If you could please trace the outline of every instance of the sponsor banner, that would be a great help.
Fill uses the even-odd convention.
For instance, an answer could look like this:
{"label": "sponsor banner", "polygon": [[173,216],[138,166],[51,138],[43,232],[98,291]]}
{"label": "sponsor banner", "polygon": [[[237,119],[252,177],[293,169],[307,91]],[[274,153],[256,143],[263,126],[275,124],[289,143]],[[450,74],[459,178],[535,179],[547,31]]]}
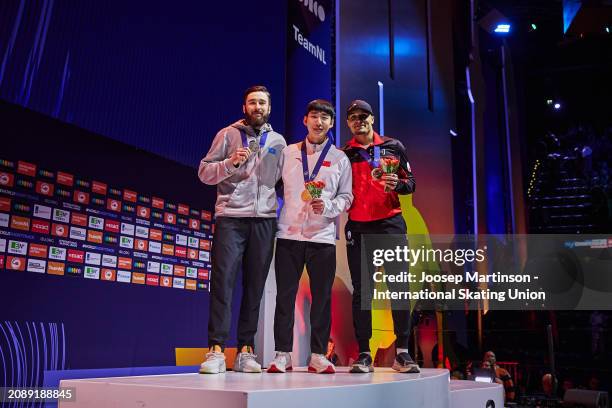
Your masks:
{"label": "sponsor banner", "polygon": [[115,233],[119,233],[120,231],[120,224],[118,221],[110,220],[107,219],[105,222],[104,229],[105,231]]}
{"label": "sponsor banner", "polygon": [[155,229],[151,228],[149,232],[151,241],[152,240],[161,241],[162,239],[162,231],[158,229]]}
{"label": "sponsor banner", "polygon": [[65,271],[65,264],[61,262],[57,262],[49,261],[47,267],[47,273],[53,275],[64,275]]}
{"label": "sponsor banner", "polygon": [[160,273],[160,263],[158,262],[152,261],[148,261],[147,264],[147,272],[156,273]]}
{"label": "sponsor banner", "polygon": [[198,277],[198,269],[194,267],[186,267],[186,277],[188,278],[192,278],[194,279]]}
{"label": "sponsor banner", "polygon": [[31,243],[29,246],[28,256],[32,257],[41,258],[47,258],[48,252],[48,247],[45,245],[41,244]]}
{"label": "sponsor banner", "polygon": [[132,224],[125,223],[121,223],[121,234],[124,235],[129,235],[133,236],[135,231],[135,226]]}
{"label": "sponsor banner", "polygon": [[54,210],[53,208],[53,213],[52,217],[53,221],[59,222],[66,223],[66,224],[70,222],[70,211],[65,210],[56,208]]}
{"label": "sponsor banner", "polygon": [[176,288],[184,289],[185,287],[185,278],[175,277],[173,279],[173,287]]}
{"label": "sponsor banner", "polygon": [[68,237],[69,233],[69,229],[67,225],[54,223],[53,222],[51,231],[52,235],[59,237],[66,238]]}
{"label": "sponsor banner", "polygon": [[118,268],[121,269],[132,269],[132,258],[120,257],[118,259]]}
{"label": "sponsor banner", "polygon": [[139,239],[135,239],[134,244],[134,249],[136,250],[143,251],[147,251],[148,249],[148,244],[147,240]]}
{"label": "sponsor banner", "polygon": [[84,263],[84,259],[85,255],[84,251],[73,249],[68,249],[67,254],[67,259],[69,262],[78,263]]}
{"label": "sponsor banner", "polygon": [[0,213],[0,227],[8,227],[9,225],[9,214],[5,213]]}
{"label": "sponsor banner", "polygon": [[56,180],[58,184],[62,184],[68,186],[73,186],[74,182],[74,176],[71,174],[58,171],[57,174],[57,178]]}
{"label": "sponsor banner", "polygon": [[34,214],[33,212],[34,217],[39,218],[43,218],[46,220],[50,220],[51,218],[51,211],[52,213],[51,207],[47,207],[46,205],[34,204]]}
{"label": "sponsor banner", "polygon": [[124,248],[133,249],[134,244],[134,240],[132,237],[120,236],[120,247]]}
{"label": "sponsor banner", "polygon": [[201,213],[201,219],[210,222],[212,219],[212,213],[208,211],[204,211],[204,209]]}
{"label": "sponsor banner", "polygon": [[147,274],[146,277],[146,284],[152,286],[159,286],[159,283],[160,279],[159,275]]}
{"label": "sponsor banner", "polygon": [[137,284],[145,284],[146,277],[144,273],[134,272],[132,274],[132,283]]}
{"label": "sponsor banner", "polygon": [[173,275],[173,265],[171,264],[162,263],[161,266],[161,274],[168,275]]}
{"label": "sponsor banner", "polygon": [[85,266],[84,271],[84,278],[89,279],[99,279],[100,277],[100,268],[96,267],[89,266]]}
{"label": "sponsor banner", "polygon": [[160,286],[165,287],[172,287],[172,277],[164,276],[160,276]]}
{"label": "sponsor banner", "polygon": [[130,283],[131,281],[131,272],[122,270],[118,270],[117,272],[116,279],[117,282]]}
{"label": "sponsor banner", "polygon": [[150,241],[149,244],[149,252],[160,254],[162,249],[162,247],[161,243],[157,242]]}
{"label": "sponsor banner", "polygon": [[5,256],[4,255],[0,255],[0,269],[4,269],[5,260]]}
{"label": "sponsor banner", "polygon": [[189,248],[187,252],[187,257],[192,260],[194,260],[198,259],[199,255],[199,251],[195,249],[191,248]]}
{"label": "sponsor banner", "polygon": [[162,254],[167,255],[173,256],[174,254],[174,245],[168,244],[162,244]]}
{"label": "sponsor banner", "polygon": [[85,241],[87,237],[87,232],[85,228],[77,227],[73,226],[71,227],[70,228],[70,238],[78,240]]}
{"label": "sponsor banner", "polygon": [[117,257],[113,255],[109,255],[105,254],[102,257],[102,261],[101,263],[103,267],[114,268],[118,267],[117,266]]}
{"label": "sponsor banner", "polygon": [[115,281],[116,279],[116,271],[112,269],[106,268],[101,268],[100,280],[109,281]]}
{"label": "sponsor banner", "polygon": [[[30,218],[17,216],[13,215],[10,220],[10,228],[18,230],[27,231],[31,230],[30,229]],[[3,222],[0,222],[0,226],[2,226]],[[8,214],[7,216],[7,221],[8,219]]]}
{"label": "sponsor banner", "polygon": [[9,270],[21,271],[25,271],[26,266],[26,262],[25,258],[12,256],[8,256],[7,255],[5,268]]}
{"label": "sponsor banner", "polygon": [[180,246],[176,246],[175,249],[175,256],[182,258],[186,258],[187,256],[187,248]]}
{"label": "sponsor banner", "polygon": [[201,239],[200,242],[200,249],[202,249],[208,251],[211,249],[211,242],[208,240]]}
{"label": "sponsor banner", "polygon": [[149,236],[149,228],[147,227],[140,226],[136,226],[135,231],[135,236],[141,238],[147,239]]}
{"label": "sponsor banner", "polygon": [[164,215],[164,221],[165,223],[175,225],[176,223],[176,217],[173,213],[165,212]]}
{"label": "sponsor banner", "polygon": [[118,212],[120,212],[122,207],[122,204],[120,200],[113,199],[109,198],[108,200],[107,198],[107,206],[106,208],[111,211]]}
{"label": "sponsor banner", "polygon": [[102,232],[92,230],[88,230],[87,233],[87,241],[89,242],[101,244],[103,241],[103,236]]}
{"label": "sponsor banner", "polygon": [[64,248],[57,247],[51,246],[49,249],[49,256],[48,254],[49,259],[51,259],[61,261],[65,261],[67,256],[67,250]]}
{"label": "sponsor banner", "polygon": [[147,207],[141,206],[137,206],[137,216],[143,218],[149,219],[151,214],[150,209]]}
{"label": "sponsor banner", "polygon": [[[0,197],[0,211],[9,212],[10,212],[11,208],[11,199],[7,197]],[[35,214],[34,214],[35,216],[37,215]]]}
{"label": "sponsor banner", "polygon": [[51,225],[48,221],[36,220],[32,220],[31,229],[32,232],[34,232],[42,234],[47,234],[47,235],[51,233]]}
{"label": "sponsor banner", "polygon": [[199,259],[200,261],[209,262],[210,258],[210,252],[206,251],[200,251],[199,254]]}
{"label": "sponsor banner", "polygon": [[185,289],[189,290],[193,290],[195,291],[197,287],[197,282],[194,280],[190,279],[186,279],[185,284]]}
{"label": "sponsor banner", "polygon": [[87,252],[85,256],[85,263],[91,265],[95,265],[99,266],[101,263],[101,258],[102,258],[101,254],[97,253]]}
{"label": "sponsor banner", "polygon": [[7,187],[13,187],[14,185],[14,176],[13,174],[8,172],[0,171],[0,186]]}
{"label": "sponsor banner", "polygon": [[123,199],[126,201],[133,202],[133,203],[137,202],[137,193],[134,191],[125,189],[123,192]]}
{"label": "sponsor banner", "polygon": [[66,274],[69,276],[81,276],[83,273],[83,268],[79,266],[70,265],[66,267]]}
{"label": "sponsor banner", "polygon": [[31,177],[35,177],[36,175],[36,165],[34,164],[23,161],[18,161],[17,172],[17,173]]}
{"label": "sponsor banner", "polygon": [[104,234],[103,238],[103,242],[107,244],[117,244],[118,242],[118,238],[115,236],[111,234]]}
{"label": "sponsor banner", "polygon": [[177,212],[182,215],[189,215],[190,210],[188,205],[182,204],[178,204],[178,207]]}
{"label": "sponsor banner", "polygon": [[191,248],[198,248],[199,246],[199,239],[194,237],[189,237],[188,240],[188,246]]}
{"label": "sponsor banner", "polygon": [[71,216],[71,224],[76,225],[82,227],[87,227],[88,225],[88,219],[87,215],[73,212]]}
{"label": "sponsor banner", "polygon": [[27,255],[28,243],[20,241],[9,240],[8,245],[7,251],[9,254],[18,255]]}
{"label": "sponsor banner", "polygon": [[[100,217],[90,216],[89,215],[88,227],[93,229],[100,230],[104,230],[104,219]],[[115,231],[114,230],[114,224],[109,227],[108,228],[108,224],[112,222],[108,221],[107,224],[108,230],[111,232],[117,232]]]}
{"label": "sponsor banner", "polygon": [[198,271],[198,279],[203,280],[209,280],[209,270],[207,269],[199,268]]}
{"label": "sponsor banner", "polygon": [[181,265],[175,265],[174,268],[174,276],[179,276],[184,277],[186,274],[186,267]]}
{"label": "sponsor banner", "polygon": [[45,260],[35,259],[28,259],[27,264],[27,271],[30,272],[41,273],[45,273],[46,269],[46,262]]}
{"label": "sponsor banner", "polygon": [[87,205],[90,203],[90,198],[89,193],[81,191],[75,190],[73,194],[73,201],[80,204]]}
{"label": "sponsor banner", "polygon": [[96,194],[102,195],[106,195],[107,193],[107,184],[100,182],[96,181],[92,181],[92,192]]}
{"label": "sponsor banner", "polygon": [[6,239],[0,238],[0,253],[2,253],[6,251]]}
{"label": "sponsor banner", "polygon": [[198,230],[200,229],[200,225],[201,225],[199,220],[192,218],[190,219],[189,220],[189,226],[191,229]]}
{"label": "sponsor banner", "polygon": [[164,200],[156,197],[152,197],[152,205],[154,208],[163,209],[164,209]]}
{"label": "sponsor banner", "polygon": [[175,240],[176,245],[187,246],[187,241],[188,243],[187,236],[181,234],[177,234],[176,233]]}

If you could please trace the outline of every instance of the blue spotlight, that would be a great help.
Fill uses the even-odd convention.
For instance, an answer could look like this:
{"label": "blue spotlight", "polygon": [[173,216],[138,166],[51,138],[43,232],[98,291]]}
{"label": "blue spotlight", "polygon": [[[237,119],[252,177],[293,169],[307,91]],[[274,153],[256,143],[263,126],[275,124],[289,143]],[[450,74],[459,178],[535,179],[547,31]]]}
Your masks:
{"label": "blue spotlight", "polygon": [[494,30],[494,32],[498,33],[499,34],[505,34],[510,32],[511,25],[509,24],[498,24]]}
{"label": "blue spotlight", "polygon": [[561,108],[561,104],[559,103],[555,103],[554,105],[554,109],[556,110],[560,110]]}

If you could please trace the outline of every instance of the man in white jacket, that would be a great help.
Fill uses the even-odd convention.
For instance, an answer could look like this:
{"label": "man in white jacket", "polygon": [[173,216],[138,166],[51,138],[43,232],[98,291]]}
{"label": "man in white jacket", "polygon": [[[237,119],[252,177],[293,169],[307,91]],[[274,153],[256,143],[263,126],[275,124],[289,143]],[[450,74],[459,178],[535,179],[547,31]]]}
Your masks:
{"label": "man in white jacket", "polygon": [[350,162],[344,153],[335,147],[333,140],[327,133],[333,125],[335,113],[333,106],[327,101],[318,99],[309,103],[303,121],[309,133],[304,141],[287,146],[281,157],[281,175],[284,187],[284,203],[278,223],[275,263],[277,291],[274,330],[276,355],[267,372],[284,372],[292,368],[290,353],[293,345],[293,334],[295,302],[299,281],[305,265],[309,275],[312,303],[310,312],[311,334],[311,355],[309,371],[319,373],[335,373],[335,366],[325,358],[331,326],[331,293],[336,271],[335,218],[342,212],[348,210],[352,201],[352,175]]}

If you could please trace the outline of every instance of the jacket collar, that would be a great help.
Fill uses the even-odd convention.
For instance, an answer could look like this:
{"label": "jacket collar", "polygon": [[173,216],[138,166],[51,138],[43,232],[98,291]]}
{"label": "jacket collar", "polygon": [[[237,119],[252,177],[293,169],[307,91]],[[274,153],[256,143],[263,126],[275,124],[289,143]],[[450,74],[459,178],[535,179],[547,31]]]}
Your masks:
{"label": "jacket collar", "polygon": [[[377,132],[373,132],[373,145],[379,145],[383,144],[383,140],[382,138]],[[363,148],[363,145],[356,141],[355,137],[353,137],[347,144],[348,146],[358,148]]]}

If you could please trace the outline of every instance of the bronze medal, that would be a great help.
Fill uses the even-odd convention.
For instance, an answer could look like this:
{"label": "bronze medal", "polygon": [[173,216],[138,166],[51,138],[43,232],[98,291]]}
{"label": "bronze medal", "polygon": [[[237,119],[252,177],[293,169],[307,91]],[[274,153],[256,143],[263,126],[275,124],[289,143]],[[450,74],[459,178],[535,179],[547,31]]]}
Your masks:
{"label": "bronze medal", "polygon": [[371,172],[372,177],[375,179],[379,179],[382,177],[383,173],[382,169],[378,168],[374,168]]}

